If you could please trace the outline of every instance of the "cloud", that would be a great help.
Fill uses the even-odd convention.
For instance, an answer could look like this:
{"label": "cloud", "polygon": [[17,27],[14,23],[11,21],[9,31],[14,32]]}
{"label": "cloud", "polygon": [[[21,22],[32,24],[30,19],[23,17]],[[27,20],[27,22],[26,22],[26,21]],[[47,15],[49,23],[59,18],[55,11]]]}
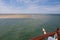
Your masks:
{"label": "cloud", "polygon": [[[4,14],[9,14],[7,13],[16,14],[34,14],[38,13],[39,14],[44,13],[42,14],[49,13],[60,13],[60,4],[55,3],[57,4],[55,5],[49,5],[51,6],[47,5],[46,4],[47,2],[48,4],[48,0],[12,0],[14,1],[10,0],[2,0],[4,1],[0,0],[0,15],[1,13]],[[44,4],[45,2],[45,5]]]}

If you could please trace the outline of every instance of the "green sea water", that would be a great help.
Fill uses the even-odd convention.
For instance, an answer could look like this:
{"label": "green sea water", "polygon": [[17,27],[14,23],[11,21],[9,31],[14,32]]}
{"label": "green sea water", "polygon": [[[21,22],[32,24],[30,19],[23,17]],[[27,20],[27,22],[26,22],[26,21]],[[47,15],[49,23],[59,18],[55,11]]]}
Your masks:
{"label": "green sea water", "polygon": [[34,18],[13,18],[15,19],[11,18],[5,19],[0,19],[0,40],[31,40],[31,38],[33,38],[43,34],[42,29],[43,26],[45,28],[47,32],[55,31],[57,27],[60,27],[60,15],[45,15],[49,18],[46,18],[49,20],[44,19]]}

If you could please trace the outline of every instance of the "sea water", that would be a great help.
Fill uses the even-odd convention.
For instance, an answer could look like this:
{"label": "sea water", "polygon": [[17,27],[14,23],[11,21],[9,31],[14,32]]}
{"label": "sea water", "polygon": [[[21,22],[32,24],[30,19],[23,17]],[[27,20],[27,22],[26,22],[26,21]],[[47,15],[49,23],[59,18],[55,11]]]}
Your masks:
{"label": "sea water", "polygon": [[3,19],[5,18],[0,18],[0,40],[32,40],[30,39],[38,36],[43,35],[42,27],[44,27],[46,30],[46,32],[50,32],[55,31],[57,27],[60,27],[60,15],[45,15],[48,17],[47,20],[43,18],[42,20],[40,16],[40,20],[39,18],[7,18]]}

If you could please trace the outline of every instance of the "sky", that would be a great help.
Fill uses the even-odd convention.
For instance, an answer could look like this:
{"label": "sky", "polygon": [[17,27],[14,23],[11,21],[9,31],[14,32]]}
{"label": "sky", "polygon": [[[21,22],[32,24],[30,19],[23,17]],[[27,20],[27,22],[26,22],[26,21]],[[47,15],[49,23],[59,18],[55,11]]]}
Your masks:
{"label": "sky", "polygon": [[60,0],[0,0],[0,14],[60,14]]}

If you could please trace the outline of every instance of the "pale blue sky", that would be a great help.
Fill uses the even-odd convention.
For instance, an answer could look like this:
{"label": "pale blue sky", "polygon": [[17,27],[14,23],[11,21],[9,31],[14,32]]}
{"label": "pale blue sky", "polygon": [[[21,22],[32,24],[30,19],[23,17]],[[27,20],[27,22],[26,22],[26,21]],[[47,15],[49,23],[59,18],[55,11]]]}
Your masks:
{"label": "pale blue sky", "polygon": [[56,13],[60,14],[60,0],[0,0],[0,14],[10,14],[8,13],[13,14],[38,14],[36,13],[41,14],[43,13],[44,14],[48,13],[46,14],[56,14]]}

